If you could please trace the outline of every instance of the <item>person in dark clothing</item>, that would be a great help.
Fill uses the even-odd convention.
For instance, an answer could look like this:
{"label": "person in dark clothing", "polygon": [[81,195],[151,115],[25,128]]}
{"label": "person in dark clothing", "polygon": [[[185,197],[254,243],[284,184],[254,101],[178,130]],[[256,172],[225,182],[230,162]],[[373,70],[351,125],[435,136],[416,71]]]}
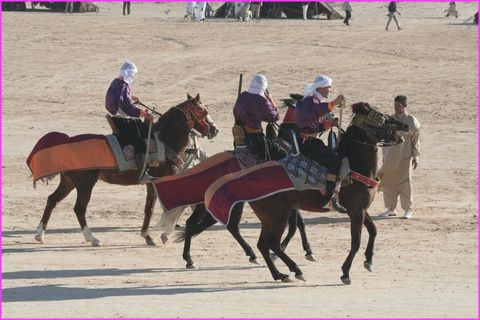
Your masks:
{"label": "person in dark clothing", "polygon": [[262,122],[276,122],[279,118],[279,114],[271,96],[269,94],[267,88],[267,78],[261,74],[257,74],[253,78],[248,90],[241,93],[236,102],[233,111],[236,126],[242,127],[245,138],[244,144],[254,155],[263,160],[278,160],[286,156],[286,152],[280,149],[273,144],[267,142],[262,127]]}
{"label": "person in dark clothing", "polygon": [[123,15],[126,15],[126,11],[128,16],[129,14],[130,16],[130,6],[131,2],[129,1],[124,1],[123,4]]}
{"label": "person in dark clothing", "polygon": [[351,17],[352,8],[349,2],[344,2],[343,4],[343,8],[345,12],[346,16],[343,22],[345,25],[350,26],[349,21]]}
{"label": "person in dark clothing", "polygon": [[396,24],[399,31],[401,30],[401,29],[399,25],[395,14],[397,13],[400,15],[401,15],[399,11],[397,11],[397,7],[396,2],[390,2],[388,8],[388,12],[387,16],[389,17],[388,20],[385,30],[389,31],[388,30],[388,27],[392,19],[394,20]]}

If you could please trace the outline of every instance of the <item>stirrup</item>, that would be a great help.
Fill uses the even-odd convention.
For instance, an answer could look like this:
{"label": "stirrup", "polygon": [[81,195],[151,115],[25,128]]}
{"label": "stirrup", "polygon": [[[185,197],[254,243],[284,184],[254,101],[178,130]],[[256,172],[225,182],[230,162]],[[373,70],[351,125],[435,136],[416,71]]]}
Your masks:
{"label": "stirrup", "polygon": [[140,175],[138,181],[139,184],[144,184],[153,182],[155,179],[156,178],[148,174],[148,167],[147,170],[144,171],[143,174]]}
{"label": "stirrup", "polygon": [[339,203],[334,197],[331,201],[332,207],[336,211],[340,213],[347,213],[347,210],[341,205]]}

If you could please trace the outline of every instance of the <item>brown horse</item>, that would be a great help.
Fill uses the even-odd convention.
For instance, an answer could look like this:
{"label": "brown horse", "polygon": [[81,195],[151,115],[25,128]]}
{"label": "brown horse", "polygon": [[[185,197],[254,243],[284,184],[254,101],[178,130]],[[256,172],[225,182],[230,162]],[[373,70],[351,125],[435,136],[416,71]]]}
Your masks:
{"label": "brown horse", "polygon": [[[378,156],[376,146],[397,144],[403,142],[402,138],[398,135],[397,130],[408,131],[408,126],[387,115],[379,113],[366,103],[357,103],[351,106],[354,116],[350,125],[341,138],[338,151],[341,157],[348,157],[352,177],[357,175],[352,172],[360,174],[360,180],[353,180],[350,185],[342,187],[339,197],[342,205],[346,208],[351,221],[351,249],[342,267],[343,273],[341,277],[342,283],[351,284],[349,272],[353,259],[360,246],[362,223],[366,226],[369,236],[368,244],[365,252],[366,258],[364,266],[367,270],[371,271],[376,228],[367,211],[375,196],[376,177]],[[333,188],[329,187],[325,196],[321,195],[318,190],[280,192],[260,200],[249,202],[251,207],[261,222],[261,232],[257,246],[265,260],[274,280],[290,281],[289,276],[279,272],[271,258],[269,250],[273,251],[288,267],[290,271],[295,273],[296,279],[305,280],[302,272],[297,265],[282,249],[280,242],[288,220],[293,208],[310,211],[321,211],[333,194]],[[212,208],[209,203],[206,208]]]}
{"label": "brown horse", "polygon": [[[187,100],[180,104],[171,108],[152,125],[152,132],[158,132],[159,139],[164,142],[165,146],[173,152],[167,153],[166,162],[158,167],[149,168],[149,175],[158,177],[177,173],[186,146],[189,140],[189,135],[192,129],[197,131],[203,136],[207,136],[210,140],[218,134],[218,130],[201,101],[199,94],[194,98],[187,94]],[[86,217],[86,211],[94,185],[99,180],[112,184],[125,185],[138,185],[138,170],[120,172],[116,169],[94,169],[60,173],[60,182],[56,190],[48,197],[46,206],[35,236],[36,240],[43,243],[45,231],[52,212],[56,205],[66,197],[74,189],[78,190],[74,210],[82,231],[87,242],[91,242],[93,246],[100,246],[100,241],[94,237],[87,224]],[[141,234],[149,245],[156,245],[149,233],[149,227],[156,199],[155,189],[152,184],[148,182],[143,224],[141,230]]]}

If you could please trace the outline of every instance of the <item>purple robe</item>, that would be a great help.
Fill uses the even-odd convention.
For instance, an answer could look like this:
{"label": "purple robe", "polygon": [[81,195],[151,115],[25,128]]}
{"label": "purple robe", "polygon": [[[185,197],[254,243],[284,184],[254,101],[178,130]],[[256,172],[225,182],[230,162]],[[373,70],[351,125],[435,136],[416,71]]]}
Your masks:
{"label": "purple robe", "polygon": [[110,85],[110,87],[108,88],[105,100],[105,108],[113,115],[117,114],[118,111],[120,114],[124,114],[131,117],[138,118],[141,110],[139,108],[135,107],[131,99],[130,87],[125,81],[115,78]]}
{"label": "purple robe", "polygon": [[269,122],[277,121],[279,118],[279,114],[277,109],[269,100],[262,96],[257,94],[252,94],[245,91],[240,95],[235,104],[233,111],[234,117],[237,122],[254,129],[262,129],[261,125],[262,121]]}
{"label": "purple robe", "polygon": [[327,102],[321,102],[312,96],[308,96],[298,103],[295,109],[293,109],[297,125],[299,126],[301,133],[308,134],[314,134],[319,133],[324,131],[321,118],[326,114],[332,111],[333,105]]}

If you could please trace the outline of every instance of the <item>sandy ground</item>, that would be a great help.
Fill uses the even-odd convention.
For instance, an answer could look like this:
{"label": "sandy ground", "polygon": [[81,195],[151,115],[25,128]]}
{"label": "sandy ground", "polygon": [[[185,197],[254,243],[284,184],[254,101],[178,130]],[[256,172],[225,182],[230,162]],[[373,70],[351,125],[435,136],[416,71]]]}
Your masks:
{"label": "sandy ground", "polygon": [[[2,317],[370,317],[478,317],[477,123],[478,113],[477,26],[460,24],[476,11],[477,3],[458,3],[459,19],[443,17],[447,3],[399,3],[401,32],[393,26],[385,32],[386,3],[353,3],[352,27],[345,27],[340,20],[264,20],[250,24],[221,19],[198,23],[183,22],[184,3],[132,3],[132,16],[121,16],[122,3],[99,3],[100,12],[68,15],[43,11],[2,14],[2,201]],[[98,248],[89,247],[84,241],[73,211],[74,193],[56,207],[43,244],[36,243],[33,236],[49,194],[53,192],[59,180],[33,189],[25,159],[38,139],[51,130],[74,135],[84,133],[109,134],[103,103],[106,89],[126,57],[137,63],[139,70],[132,89],[145,103],[163,110],[184,100],[187,93],[199,93],[222,132],[215,140],[202,142],[209,155],[231,148],[232,107],[235,100],[239,73],[244,73],[247,83],[252,73],[261,72],[269,78],[271,94],[278,100],[300,90],[318,74],[329,74],[334,80],[334,94],[343,93],[350,102],[367,101],[385,112],[393,112],[393,97],[399,93],[409,96],[409,110],[422,124],[422,158],[415,175],[415,209],[413,220],[374,218],[378,231],[372,274],[363,268],[363,251],[366,245],[366,231],[351,271],[352,285],[340,284],[341,267],[350,247],[349,220],[336,212],[305,213],[308,235],[319,262],[314,263],[304,260],[298,236],[287,250],[307,276],[307,282],[274,283],[266,267],[249,264],[243,252],[223,226],[218,225],[195,239],[191,253],[200,269],[187,271],[181,256],[182,243],[147,247],[140,236],[145,192],[144,186],[121,187],[98,182],[86,215],[94,233],[104,244]],[[256,246],[260,223],[248,207],[240,228],[252,246]],[[383,209],[382,194],[378,194],[369,212],[376,217]],[[283,264],[278,263],[282,271],[289,272]]]}

